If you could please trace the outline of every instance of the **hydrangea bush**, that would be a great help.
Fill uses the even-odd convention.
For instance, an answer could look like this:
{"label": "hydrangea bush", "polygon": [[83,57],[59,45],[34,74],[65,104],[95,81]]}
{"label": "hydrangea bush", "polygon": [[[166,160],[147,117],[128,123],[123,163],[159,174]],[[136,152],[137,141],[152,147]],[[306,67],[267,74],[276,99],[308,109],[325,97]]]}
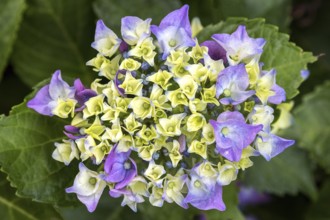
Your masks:
{"label": "hydrangea bush", "polygon": [[95,41],[91,45],[99,53],[87,63],[99,75],[88,88],[77,78],[71,86],[63,80],[59,70],[54,73],[49,84],[42,87],[26,105],[43,115],[70,118],[72,122],[64,127],[64,132],[67,138],[55,143],[55,149],[51,157],[69,167],[72,160],[80,160],[79,169],[72,186],[66,189],[66,193],[74,193],[90,212],[94,211],[103,192],[107,190],[112,198],[123,197],[122,205],[128,205],[132,210],[137,211],[137,204],[149,200],[151,205],[161,207],[164,202],[175,203],[183,208],[188,208],[189,204],[201,210],[217,209],[224,212],[226,206],[222,199],[222,193],[231,182],[236,180],[239,170],[243,171],[254,164],[249,157],[262,156],[268,161],[293,144],[293,140],[284,139],[275,134],[276,126],[272,126],[272,122],[281,123],[281,117],[274,121],[274,108],[286,100],[285,90],[276,83],[276,69],[264,69],[260,60],[266,40],[262,38],[252,38],[247,34],[245,26],[241,25],[231,34],[214,33],[211,39],[200,43],[197,39],[196,34],[200,27],[191,27],[188,16],[188,5],[169,13],[158,25],[151,25],[151,19],[144,20],[130,15],[121,19],[121,38],[100,20],[96,24]]}

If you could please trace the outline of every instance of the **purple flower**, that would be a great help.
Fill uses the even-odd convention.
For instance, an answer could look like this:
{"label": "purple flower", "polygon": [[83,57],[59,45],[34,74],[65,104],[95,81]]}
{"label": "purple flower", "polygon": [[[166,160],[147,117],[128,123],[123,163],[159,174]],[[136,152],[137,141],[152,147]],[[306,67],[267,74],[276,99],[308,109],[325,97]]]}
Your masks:
{"label": "purple flower", "polygon": [[151,32],[150,31],[150,24],[152,19],[149,18],[144,21],[141,19],[137,17],[133,16],[127,16],[121,19],[121,33],[124,40],[124,41],[130,45],[134,45],[138,43],[138,41],[140,41],[150,36]]}
{"label": "purple flower", "polygon": [[124,75],[126,75],[126,71],[124,70],[118,70],[116,73],[114,81],[115,83],[115,87],[118,92],[122,97],[126,97],[126,95],[124,89],[120,88],[119,86],[121,83],[119,79],[119,74]]}
{"label": "purple flower", "polygon": [[129,45],[124,41],[122,41],[119,47],[119,50],[121,54],[125,55],[126,53],[126,56],[129,49]]}
{"label": "purple flower", "polygon": [[227,63],[226,52],[222,46],[221,46],[216,42],[212,40],[208,40],[200,44],[200,46],[206,46],[208,49],[208,53],[210,57],[214,60],[218,60],[221,59],[225,62],[223,63]]}
{"label": "purple flower", "polygon": [[247,63],[255,57],[260,55],[263,51],[262,49],[266,42],[265,39],[261,38],[254,39],[249,37],[246,31],[246,26],[240,25],[234,33],[230,34],[215,34],[211,37],[218,43],[226,50],[226,54],[228,61],[230,65],[235,65],[241,62]]}
{"label": "purple flower", "polygon": [[75,98],[81,106],[83,106],[85,102],[89,100],[92,97],[96,96],[97,94],[96,92],[90,89],[86,89],[82,83],[80,79],[76,79],[74,82],[74,87],[76,91],[75,94]]}
{"label": "purple flower", "polygon": [[190,23],[188,15],[189,5],[185,5],[179,9],[172,12],[163,18],[159,26],[151,25],[151,31],[157,38],[161,48],[163,50],[163,54],[162,59],[166,59],[170,52],[177,49],[187,47],[191,47],[195,45],[195,41],[192,39],[192,35]]}
{"label": "purple flower", "polygon": [[284,89],[276,84],[276,73],[275,69],[273,69],[267,72],[263,71],[261,74],[261,76],[258,80],[256,86],[256,95],[264,105],[265,104],[268,102],[274,104],[279,104],[286,100],[286,94]]}
{"label": "purple flower", "polygon": [[251,187],[249,187],[241,186],[240,189],[238,196],[239,200],[239,205],[242,206],[254,205],[266,203],[270,201],[271,199],[272,198],[268,195],[264,193],[259,192],[253,188]]}
{"label": "purple flower", "polygon": [[195,214],[193,219],[196,220],[207,220],[207,217],[205,213],[198,213],[200,214]]}
{"label": "purple flower", "polygon": [[263,129],[262,130],[266,132],[270,132],[271,128],[271,123],[272,123],[274,119],[274,114],[273,116],[274,110],[270,106],[266,105],[255,105],[252,110],[250,114],[247,117],[247,118],[251,124],[256,125],[261,124],[263,125]]}
{"label": "purple flower", "polygon": [[142,196],[138,194],[134,194],[131,190],[126,188],[121,188],[123,189],[112,189],[109,191],[109,195],[114,198],[119,198],[120,196],[124,196],[124,198],[121,204],[121,206],[123,206],[127,205],[135,212],[137,212],[137,203],[141,203],[145,201],[144,200]]}
{"label": "purple flower", "polygon": [[227,111],[218,116],[217,121],[210,120],[210,124],[213,126],[216,140],[216,148],[219,153],[226,158],[231,161],[238,161],[241,159],[242,151],[245,148],[253,142],[255,138],[257,133],[263,128],[263,125],[254,125],[246,124],[244,117],[240,112],[236,111],[233,112]]}
{"label": "purple flower", "polygon": [[75,140],[76,140],[81,138],[85,136],[86,135],[81,135],[80,133],[80,129],[81,128],[77,127],[71,125],[68,125],[64,126],[65,131],[62,132],[70,139]]}
{"label": "purple flower", "polygon": [[106,187],[106,183],[100,178],[98,173],[95,172],[90,170],[82,163],[80,163],[79,166],[79,172],[76,177],[74,181],[74,185],[73,186],[66,189],[67,194],[68,193],[76,193],[78,198],[81,202],[85,204],[89,212],[93,212],[96,208],[96,207],[105,187]]}
{"label": "purple flower", "polygon": [[263,157],[268,161],[282,152],[287,148],[295,143],[295,141],[282,138],[273,134],[264,132],[260,132],[257,139],[255,143],[256,148]]}
{"label": "purple flower", "polygon": [[180,135],[178,139],[180,146],[179,152],[181,153],[185,151],[186,149],[186,136],[182,134],[183,135]]}
{"label": "purple flower", "polygon": [[274,91],[275,95],[271,96],[268,98],[268,102],[274,104],[279,104],[286,100],[286,93],[284,89],[276,84],[275,83],[272,87],[272,91]]}
{"label": "purple flower", "polygon": [[243,102],[254,94],[256,93],[253,90],[245,91],[249,85],[249,79],[244,64],[240,64],[235,66],[230,66],[221,71],[218,77],[216,84],[216,96],[224,95],[225,97],[220,99],[220,103],[226,105],[230,104],[235,105],[239,104]]}
{"label": "purple flower", "polygon": [[190,177],[191,177],[188,183],[188,193],[184,200],[184,203],[189,203],[193,206],[201,210],[205,210],[216,209],[221,211],[225,211],[226,207],[222,199],[222,186],[214,181],[205,181],[205,178],[203,178],[196,173],[194,169],[196,169],[197,168],[193,168],[191,172]]}
{"label": "purple flower", "polygon": [[137,167],[135,161],[130,158],[129,158],[131,151],[118,153],[116,150],[117,146],[117,144],[111,151],[106,160],[104,165],[105,177],[104,179],[108,182],[116,183],[115,188],[116,189],[120,189],[128,185],[137,174]]}
{"label": "purple flower", "polygon": [[95,39],[91,46],[104,56],[106,56],[110,57],[116,52],[120,45],[122,41],[122,40],[118,38],[116,34],[110,29],[106,26],[102,20],[98,20],[96,27],[95,35],[94,39]]}
{"label": "purple flower", "polygon": [[53,116],[53,111],[57,106],[58,100],[74,99],[75,89],[71,87],[64,81],[62,79],[60,70],[56,70],[51,79],[50,84],[46,85],[39,90],[33,99],[30,100],[27,104],[28,107],[43,115]]}

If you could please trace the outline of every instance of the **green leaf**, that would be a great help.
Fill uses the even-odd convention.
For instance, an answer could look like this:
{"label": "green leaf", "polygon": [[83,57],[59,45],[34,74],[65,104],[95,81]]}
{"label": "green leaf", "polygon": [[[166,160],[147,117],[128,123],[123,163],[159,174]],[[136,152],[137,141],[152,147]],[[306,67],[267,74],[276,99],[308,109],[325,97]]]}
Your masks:
{"label": "green leaf", "polygon": [[165,15],[170,12],[180,7],[180,4],[178,0],[163,1],[155,0],[127,0],[123,1],[107,0],[96,0],[94,7],[95,12],[98,17],[104,20],[107,25],[119,35],[120,33],[121,18],[125,16],[136,16],[142,18],[140,19],[152,18],[152,24],[158,24]]}
{"label": "green leaf", "polygon": [[19,198],[15,195],[15,191],[11,186],[10,188],[9,182],[5,179],[5,175],[2,173],[0,173],[0,207],[1,219],[10,220],[36,220],[51,219],[53,220],[62,219],[61,217],[52,206],[34,202],[30,201],[32,200]]}
{"label": "green leaf", "polygon": [[33,200],[58,205],[71,205],[76,199],[75,195],[65,193],[65,188],[71,185],[75,175],[78,171],[77,166],[73,164],[69,167],[64,166],[63,164],[53,160],[51,156],[54,149],[54,141],[60,141],[64,136],[62,132],[64,124],[66,124],[64,120],[48,117],[40,115],[26,107],[26,102],[25,102],[13,108],[9,116],[0,118],[0,164],[2,171],[8,174],[8,178],[12,186],[17,187],[17,196],[32,198]]}
{"label": "green leaf", "polygon": [[316,199],[317,193],[313,178],[311,162],[304,152],[295,147],[291,147],[283,152],[282,154],[274,158],[268,162],[263,158],[259,157],[253,159],[254,166],[248,169],[244,172],[243,181],[249,186],[251,186],[260,191],[262,191],[282,195],[286,194],[295,195],[299,192],[301,192],[313,199]]}
{"label": "green leaf", "polygon": [[330,150],[329,146],[330,140],[330,116],[329,112],[330,106],[330,81],[326,81],[324,84],[317,87],[315,91],[311,93],[304,96],[302,104],[297,107],[294,112],[295,122],[293,128],[289,130],[293,130],[295,138],[297,138],[299,145],[300,146],[309,151],[313,159],[320,165],[330,174]]}
{"label": "green leaf", "polygon": [[316,61],[316,58],[310,53],[304,51],[293,43],[289,41],[289,37],[287,34],[279,33],[277,27],[272,25],[266,24],[264,19],[252,19],[250,20],[242,18],[228,18],[225,22],[221,22],[215,25],[209,25],[197,36],[201,43],[205,40],[211,39],[211,36],[216,33],[232,33],[240,25],[246,25],[248,34],[252,37],[259,38],[265,38],[267,42],[264,48],[264,51],[261,57],[261,60],[264,64],[263,69],[267,70],[275,68],[277,72],[277,84],[284,88],[286,92],[287,99],[291,99],[299,93],[297,89],[303,81],[300,71],[307,68],[307,64]]}
{"label": "green leaf", "polygon": [[12,46],[13,46],[22,16],[25,6],[24,0],[1,0],[0,3],[0,80],[1,80],[3,73],[4,68],[6,67],[9,56],[12,50]]}
{"label": "green leaf", "polygon": [[320,191],[319,196],[319,197],[315,203],[311,205],[311,206],[308,210],[306,217],[306,220],[326,220],[330,219],[330,209],[329,211],[330,203],[330,179],[328,179],[328,180],[324,182]]}
{"label": "green leaf", "polygon": [[93,37],[95,29],[95,22],[92,9],[92,0],[86,0],[75,1],[61,0],[51,1],[47,0],[28,0],[28,7],[17,38],[12,56],[12,60],[15,71],[22,79],[26,83],[31,86],[50,76],[55,70],[60,69],[68,76],[81,78],[84,82],[90,82],[93,77],[92,72],[85,64],[87,60],[91,59],[95,53],[90,47]]}
{"label": "green leaf", "polygon": [[257,18],[255,17],[265,18],[267,23],[269,23],[278,26],[281,30],[285,31],[287,30],[290,23],[291,17],[290,19],[291,13],[291,7],[292,1],[290,0],[266,0],[268,1],[260,0],[242,0],[246,2],[246,7],[244,11],[247,13],[247,17],[250,18]]}
{"label": "green leaf", "polygon": [[266,19],[268,23],[270,23],[279,26],[281,30],[287,30],[287,26],[289,25],[291,9],[291,0],[266,0],[268,1],[260,0],[197,0],[193,1],[185,0],[181,0],[182,2],[190,5],[190,16],[193,17],[197,16],[201,18],[201,22],[204,24],[216,23],[229,17],[243,17],[252,18],[261,17]]}

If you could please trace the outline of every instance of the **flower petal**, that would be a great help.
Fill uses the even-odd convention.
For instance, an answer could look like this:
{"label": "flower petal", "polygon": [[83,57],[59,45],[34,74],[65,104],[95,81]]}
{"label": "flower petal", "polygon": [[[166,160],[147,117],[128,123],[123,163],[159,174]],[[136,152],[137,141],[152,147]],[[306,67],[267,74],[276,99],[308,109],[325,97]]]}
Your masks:
{"label": "flower petal", "polygon": [[259,138],[256,142],[256,147],[257,149],[264,158],[268,161],[282,152],[287,148],[295,143],[295,141],[282,138],[273,134],[264,132],[260,132],[259,134],[261,138]]}
{"label": "flower petal", "polygon": [[45,85],[47,86],[42,87],[37,93],[34,98],[29,101],[28,100],[27,107],[28,107],[43,115],[53,116],[52,110],[53,109],[51,105],[48,105],[53,101],[49,94],[49,85]]}
{"label": "flower petal", "polygon": [[74,97],[75,90],[72,86],[71,88],[65,81],[64,82],[61,76],[61,71],[59,70],[57,70],[53,75],[50,82],[49,87],[49,93],[50,97],[54,100],[62,99],[66,99],[68,98],[73,99]]}
{"label": "flower petal", "polygon": [[208,49],[208,53],[210,57],[214,60],[218,60],[221,59],[225,62],[223,63],[227,63],[226,52],[224,48],[220,46],[217,42],[210,40],[206,41],[205,41],[199,45],[202,46],[206,46]]}

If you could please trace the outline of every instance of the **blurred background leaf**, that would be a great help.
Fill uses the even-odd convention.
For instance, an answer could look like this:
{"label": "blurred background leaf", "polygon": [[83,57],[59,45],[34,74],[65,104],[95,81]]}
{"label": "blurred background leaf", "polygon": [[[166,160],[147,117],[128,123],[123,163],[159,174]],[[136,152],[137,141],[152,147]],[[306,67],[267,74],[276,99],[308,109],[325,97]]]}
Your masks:
{"label": "blurred background leaf", "polygon": [[44,0],[27,0],[28,6],[16,40],[12,56],[12,61],[15,72],[25,83],[31,86],[49,77],[56,69],[61,69],[65,75],[72,77],[79,77],[85,82],[91,82],[93,74],[85,64],[87,60],[91,59],[95,54],[90,46],[93,39],[96,21],[92,9],[92,0],[86,0],[75,1],[69,0],[58,0],[54,1]]}
{"label": "blurred background leaf", "polygon": [[329,206],[330,208],[330,179],[327,179],[322,186],[322,187],[320,191],[318,200],[313,204],[309,208],[307,213],[306,220],[326,220],[330,219],[330,211]]}
{"label": "blurred background leaf", "polygon": [[317,195],[316,187],[314,183],[313,170],[313,166],[306,154],[306,153],[296,147],[291,147],[283,152],[283,153],[274,158],[268,163],[264,158],[260,157],[253,158],[254,166],[246,170],[243,174],[243,183],[260,191],[271,193],[282,196],[286,194],[296,195],[301,192],[313,199],[316,199]]}
{"label": "blurred background leaf", "polygon": [[18,198],[15,194],[15,189],[12,188],[6,178],[5,174],[0,172],[0,207],[1,219],[6,220],[40,220],[44,219],[51,220],[58,220],[62,219],[59,214],[52,206],[35,202],[33,202],[29,199]]}
{"label": "blurred background leaf", "polygon": [[216,23],[229,17],[235,17],[258,18],[265,18],[267,23],[273,24],[279,26],[281,31],[287,31],[290,19],[291,0],[225,0],[180,0],[184,3],[190,5],[190,17],[196,17],[196,16],[201,18],[202,24],[207,25],[212,23]]}
{"label": "blurred background leaf", "polygon": [[120,35],[121,18],[125,16],[137,16],[143,19],[152,18],[152,24],[158,24],[165,15],[181,6],[179,0],[170,0],[166,1],[152,0],[127,0],[123,1],[109,0],[96,0],[94,4],[94,10],[99,19],[103,19],[107,25],[119,35]]}
{"label": "blurred background leaf", "polygon": [[330,23],[330,15],[329,11],[330,5],[330,1],[324,0],[295,0],[292,13],[292,17],[293,21],[291,27],[291,33],[292,40],[302,47],[306,50],[312,51],[315,55],[320,56],[317,63],[310,65],[310,69],[311,74],[304,84],[300,87],[301,94],[296,101],[300,101],[303,95],[313,91],[316,86],[324,82],[324,80],[330,80],[330,29],[328,24]]}
{"label": "blurred background leaf", "polygon": [[330,106],[330,81],[326,81],[323,85],[318,86],[314,92],[310,93],[303,98],[302,104],[297,107],[294,112],[295,121],[294,126],[290,129],[294,137],[298,140],[299,146],[307,150],[311,155],[313,160],[326,170],[330,175],[330,149],[329,145],[330,141],[330,116],[329,112]]}
{"label": "blurred background leaf", "polygon": [[287,195],[285,196],[276,196],[272,195],[270,201],[264,203],[256,204],[252,204],[242,208],[245,215],[251,219],[268,220],[304,220],[306,216],[307,210],[309,206],[310,202],[304,195],[298,194],[299,195],[291,196]]}
{"label": "blurred background leaf", "polygon": [[25,6],[24,0],[1,0],[0,3],[0,81],[1,81],[5,67],[6,67],[7,61],[12,50],[13,43],[15,42],[16,37],[16,33],[19,27]]}

